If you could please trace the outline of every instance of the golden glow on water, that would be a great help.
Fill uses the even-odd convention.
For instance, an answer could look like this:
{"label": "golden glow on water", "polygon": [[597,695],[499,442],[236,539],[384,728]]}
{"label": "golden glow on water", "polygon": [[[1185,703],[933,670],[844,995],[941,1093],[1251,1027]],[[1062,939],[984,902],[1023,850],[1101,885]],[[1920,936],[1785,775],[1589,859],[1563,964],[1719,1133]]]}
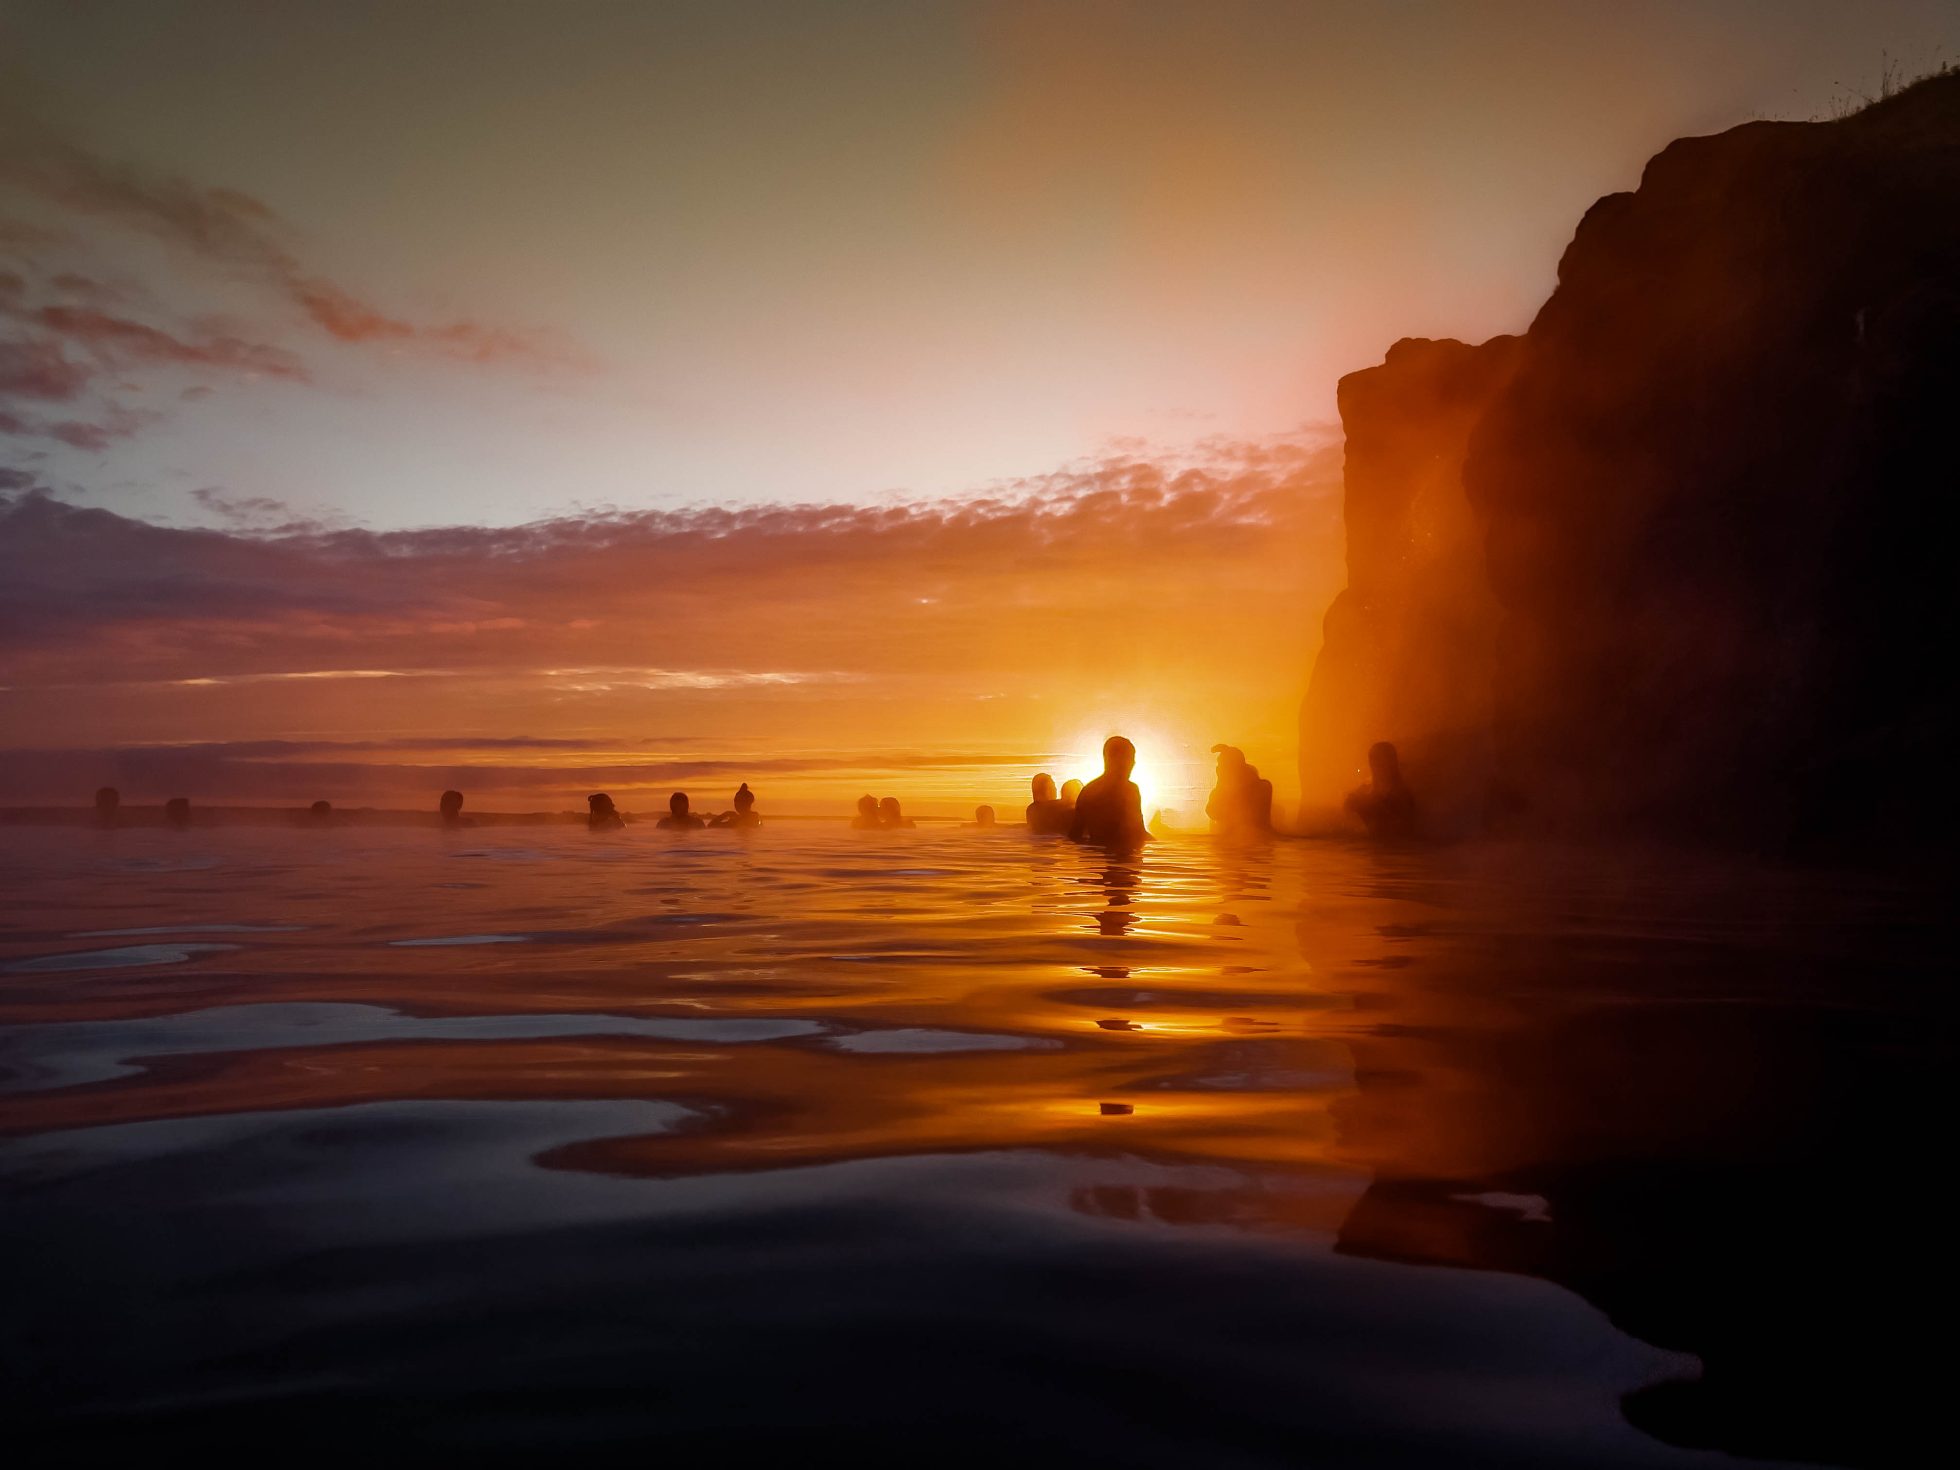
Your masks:
{"label": "golden glow on water", "polygon": [[[1632,1341],[1613,1322],[1659,1299],[1720,1318],[1681,1328],[1684,1351],[1760,1336],[1761,1381],[1782,1392],[1782,1344],[1861,1363],[1883,1332],[1822,1329],[1788,1282],[1842,1250],[1843,1214],[1789,1209],[1788,1124],[1816,1097],[1886,1095],[1836,1041],[1861,1013],[1838,1000],[1815,1032],[1791,1025],[1836,885],[1773,889],[1762,919],[1732,873],[1699,878],[1674,858],[1643,872],[1498,850],[1392,854],[1329,843],[1163,840],[1129,860],[1008,829],[859,832],[783,824],[742,835],[572,828],[0,832],[0,886],[18,899],[0,942],[0,1169],[19,1298],[36,1297],[16,1339],[72,1354],[71,1381],[93,1386],[103,1343],[141,1355],[193,1400],[257,1385],[181,1348],[221,1338],[233,1364],[268,1362],[254,1323],[303,1341],[296,1372],[361,1386],[376,1361],[479,1380],[518,1365],[511,1391],[548,1415],[590,1391],[598,1430],[736,1384],[741,1413],[833,1368],[820,1399],[857,1405],[867,1382],[955,1382],[959,1420],[1020,1402],[938,1365],[1026,1355],[1051,1378],[1050,1344],[1097,1340],[1125,1385],[1217,1381],[1203,1398],[1224,1403],[1252,1369],[1258,1405],[1285,1407],[1319,1385],[1292,1442],[1308,1445],[1354,1403],[1370,1435],[1399,1434],[1413,1402],[1528,1404],[1532,1443],[1582,1399],[1592,1416],[1547,1463],[1588,1463],[1623,1394],[1695,1366]],[[1841,1129],[1813,1146],[1823,1161],[1887,1147],[1884,1129]],[[1530,1272],[1610,1296],[1596,1309],[1547,1282],[1408,1266]],[[889,1324],[896,1350],[871,1371],[832,1344],[875,1342]],[[1841,1314],[1875,1297],[1857,1260]],[[1727,1309],[1733,1277],[1755,1270],[1756,1287]],[[1907,934],[1881,909],[1860,934]],[[788,1331],[784,1366],[753,1366]]]}
{"label": "golden glow on water", "polygon": [[[1202,841],[1160,843],[1132,862],[1016,831],[865,834],[789,825],[680,841],[638,827],[609,843],[572,828],[441,833],[348,828],[293,848],[287,833],[217,831],[196,856],[139,831],[75,853],[77,882],[45,871],[38,898],[55,936],[40,949],[83,953],[76,972],[10,975],[0,1022],[81,1022],[98,1028],[112,1063],[100,1081],[30,1091],[13,1100],[12,1127],[27,1130],[400,1099],[672,1098],[719,1121],[677,1133],[596,1139],[554,1152],[553,1165],[624,1173],[715,1170],[778,1162],[1025,1147],[1134,1152],[1344,1170],[1332,1152],[1328,1105],[1352,1085],[1335,1009],[1301,956],[1290,914],[1300,895]],[[237,945],[168,963],[123,965],[93,931],[229,921],[242,913],[292,926],[287,932],[187,934]],[[101,884],[98,864],[185,862],[162,900],[143,887]],[[1146,761],[1169,743],[1137,726]],[[297,1026],[280,1007],[309,1007]]]}

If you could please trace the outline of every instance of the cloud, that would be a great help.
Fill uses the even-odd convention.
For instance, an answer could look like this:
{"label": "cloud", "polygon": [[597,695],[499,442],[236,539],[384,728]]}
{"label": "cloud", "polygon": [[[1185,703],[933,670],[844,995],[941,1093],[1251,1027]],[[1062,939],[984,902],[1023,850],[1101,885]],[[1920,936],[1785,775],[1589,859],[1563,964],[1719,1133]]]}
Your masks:
{"label": "cloud", "polygon": [[88,369],[69,360],[58,343],[45,339],[16,338],[0,340],[0,400],[24,399],[65,403],[78,397],[87,386],[92,375]]}
{"label": "cloud", "polygon": [[[138,425],[88,406],[69,416],[49,419],[34,406],[116,397],[148,370],[174,370],[217,380],[310,382],[312,375],[299,353],[271,339],[300,322],[332,342],[546,375],[591,371],[590,356],[557,335],[470,320],[419,321],[386,309],[307,265],[290,231],[265,204],[237,191],[211,187],[101,158],[17,118],[0,117],[0,196],[19,214],[53,215],[63,228],[23,218],[0,219],[0,256],[11,263],[0,274],[0,435],[52,439],[85,450],[100,450]],[[160,243],[190,270],[177,272],[168,291],[152,291],[77,268],[116,233]],[[286,316],[253,333],[211,317],[184,318],[181,302],[198,295],[235,295],[240,283],[268,297]],[[208,380],[178,392],[183,402],[212,386]]]}
{"label": "cloud", "polygon": [[[425,764],[403,753],[449,726],[592,742],[593,728],[693,729],[699,739],[687,753],[591,761],[535,750],[540,766],[616,787],[766,770],[812,782],[841,769],[790,749],[917,752],[1025,751],[1030,721],[1073,722],[1072,710],[1187,708],[1224,725],[1206,740],[1287,722],[1318,636],[1312,614],[1340,581],[1338,450],[1305,438],[1254,443],[1212,442],[1175,458],[1128,453],[997,486],[961,502],[880,505],[806,504],[583,514],[512,528],[460,526],[385,532],[311,525],[274,501],[218,497],[245,517],[233,530],[171,528],[56,500],[20,484],[0,502],[0,691],[13,729],[91,749],[179,730],[205,738],[381,740],[396,759],[279,758],[292,769],[279,798],[437,779],[531,789],[507,760],[462,757]],[[265,772],[239,773],[235,751],[195,792],[269,792]]]}
{"label": "cloud", "polygon": [[506,364],[544,373],[589,369],[590,359],[571,344],[547,332],[490,325],[467,319],[420,323],[392,313],[308,267],[297,252],[288,228],[264,202],[236,190],[203,185],[102,158],[20,123],[0,135],[0,184],[72,216],[115,224],[148,235],[206,263],[262,285],[278,295],[329,336],[346,343],[382,343],[464,362]]}
{"label": "cloud", "polygon": [[31,320],[54,335],[90,353],[102,367],[120,369],[155,363],[210,367],[301,382],[307,381],[308,375],[296,355],[274,347],[245,341],[231,335],[206,333],[187,340],[151,326],[90,308],[50,306],[33,313]]}

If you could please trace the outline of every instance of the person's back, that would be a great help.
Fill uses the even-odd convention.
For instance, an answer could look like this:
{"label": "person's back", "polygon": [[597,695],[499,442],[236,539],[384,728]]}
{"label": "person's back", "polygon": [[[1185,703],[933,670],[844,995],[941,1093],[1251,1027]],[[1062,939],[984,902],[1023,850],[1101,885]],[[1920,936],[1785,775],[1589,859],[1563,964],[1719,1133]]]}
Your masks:
{"label": "person's back", "polygon": [[733,799],[733,810],[715,817],[711,825],[718,828],[748,828],[761,826],[761,818],[753,812],[755,798],[747,784],[743,781]]}
{"label": "person's back", "polygon": [[1217,755],[1216,784],[1205,809],[1216,831],[1230,835],[1271,832],[1272,783],[1262,778],[1238,748],[1220,744],[1212,748]]}
{"label": "person's back", "polygon": [[879,804],[876,798],[867,794],[859,798],[856,804],[856,814],[851,823],[853,830],[876,830],[881,827]]}
{"label": "person's back", "polygon": [[1381,741],[1372,746],[1369,752],[1371,784],[1351,793],[1345,803],[1347,810],[1360,818],[1371,837],[1377,840],[1400,840],[1414,836],[1416,817],[1414,798],[1400,771],[1398,754],[1392,742]]}
{"label": "person's back", "polygon": [[1109,847],[1136,847],[1147,839],[1139,787],[1129,779],[1135,760],[1135,748],[1125,737],[1113,736],[1104,744],[1105,771],[1084,787],[1076,803],[1068,833],[1072,839]]}
{"label": "person's back", "polygon": [[439,799],[439,820],[444,827],[459,827],[466,824],[462,815],[464,797],[460,791],[452,789],[444,791]]}
{"label": "person's back", "polygon": [[658,821],[657,828],[664,830],[693,830],[702,828],[706,825],[702,818],[691,813],[689,797],[683,792],[674,792],[670,798],[669,814]]}
{"label": "person's back", "polygon": [[1031,786],[1033,798],[1025,809],[1026,824],[1030,831],[1045,835],[1063,834],[1068,830],[1069,810],[1056,796],[1055,786],[1051,776],[1044,773],[1034,777]]}
{"label": "person's back", "polygon": [[605,793],[594,793],[588,797],[588,829],[594,832],[617,830],[623,828],[625,824],[609,795]]}
{"label": "person's back", "polygon": [[879,827],[884,828],[911,828],[916,825],[913,821],[902,814],[900,804],[896,798],[887,796],[878,803]]}

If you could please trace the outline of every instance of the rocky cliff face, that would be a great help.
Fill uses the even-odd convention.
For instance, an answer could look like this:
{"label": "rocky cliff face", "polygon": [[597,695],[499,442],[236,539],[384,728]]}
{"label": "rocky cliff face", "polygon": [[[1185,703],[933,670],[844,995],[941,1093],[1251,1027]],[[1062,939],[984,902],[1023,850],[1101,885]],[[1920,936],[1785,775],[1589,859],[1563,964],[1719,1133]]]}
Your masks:
{"label": "rocky cliff face", "polygon": [[1490,775],[1494,649],[1500,612],[1482,568],[1483,532],[1465,496],[1461,469],[1470,434],[1516,367],[1518,339],[1505,336],[1475,347],[1451,340],[1406,339],[1391,347],[1382,365],[1349,374],[1338,385],[1338,403],[1345,434],[1344,501],[1349,579],[1324,619],[1324,640],[1302,712],[1302,791],[1308,805],[1331,806],[1365,775],[1363,754],[1373,740],[1392,737],[1425,780],[1431,819],[1460,826],[1466,808],[1476,808]]}
{"label": "rocky cliff face", "polygon": [[[1369,737],[1405,741],[1419,795],[1425,774],[1417,749],[1443,708],[1475,710],[1472,686],[1487,692],[1495,785],[1521,801],[1528,822],[1570,830],[1640,830],[1764,844],[1843,844],[1931,828],[1956,728],[1947,669],[1955,626],[1954,575],[1942,525],[1956,486],[1954,437],[1960,410],[1960,75],[1943,76],[1833,123],[1752,123],[1717,136],[1677,141],[1649,163],[1637,192],[1606,197],[1586,215],[1560,266],[1559,285],[1523,339],[1471,350],[1503,356],[1502,380],[1468,432],[1460,479],[1471,524],[1429,573],[1405,576],[1376,524],[1378,454],[1365,445],[1394,429],[1343,384],[1349,456],[1350,599],[1421,639],[1431,578],[1454,587],[1451,606],[1471,607],[1470,583],[1493,599],[1493,667],[1460,658],[1448,696],[1400,678],[1386,657]],[[1305,718],[1321,718],[1350,643],[1348,611],[1335,604]],[[1440,476],[1450,420],[1419,405],[1398,407],[1403,433],[1436,443]],[[1364,590],[1393,585],[1391,612]]]}

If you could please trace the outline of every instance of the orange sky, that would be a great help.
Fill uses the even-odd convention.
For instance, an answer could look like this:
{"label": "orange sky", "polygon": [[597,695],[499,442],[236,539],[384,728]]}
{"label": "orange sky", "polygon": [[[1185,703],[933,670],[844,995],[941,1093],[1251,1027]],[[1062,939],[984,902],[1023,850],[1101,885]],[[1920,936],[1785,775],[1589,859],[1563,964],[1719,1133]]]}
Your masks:
{"label": "orange sky", "polygon": [[1059,764],[1117,724],[1147,734],[1142,770],[1187,807],[1221,738],[1291,785],[1294,711],[1341,568],[1333,382],[1408,334],[1479,338],[1527,325],[1579,215],[1671,138],[1765,115],[1812,116],[1960,49],[1960,10],[1935,0],[1610,4],[519,4],[0,3],[0,750],[0,801],[73,799],[113,775],[135,798],[370,799],[421,806],[451,777],[497,802],[569,806],[600,783],[634,800],[688,780],[712,791],[748,776],[783,810],[889,789],[930,811],[1018,804],[1032,766]]}

